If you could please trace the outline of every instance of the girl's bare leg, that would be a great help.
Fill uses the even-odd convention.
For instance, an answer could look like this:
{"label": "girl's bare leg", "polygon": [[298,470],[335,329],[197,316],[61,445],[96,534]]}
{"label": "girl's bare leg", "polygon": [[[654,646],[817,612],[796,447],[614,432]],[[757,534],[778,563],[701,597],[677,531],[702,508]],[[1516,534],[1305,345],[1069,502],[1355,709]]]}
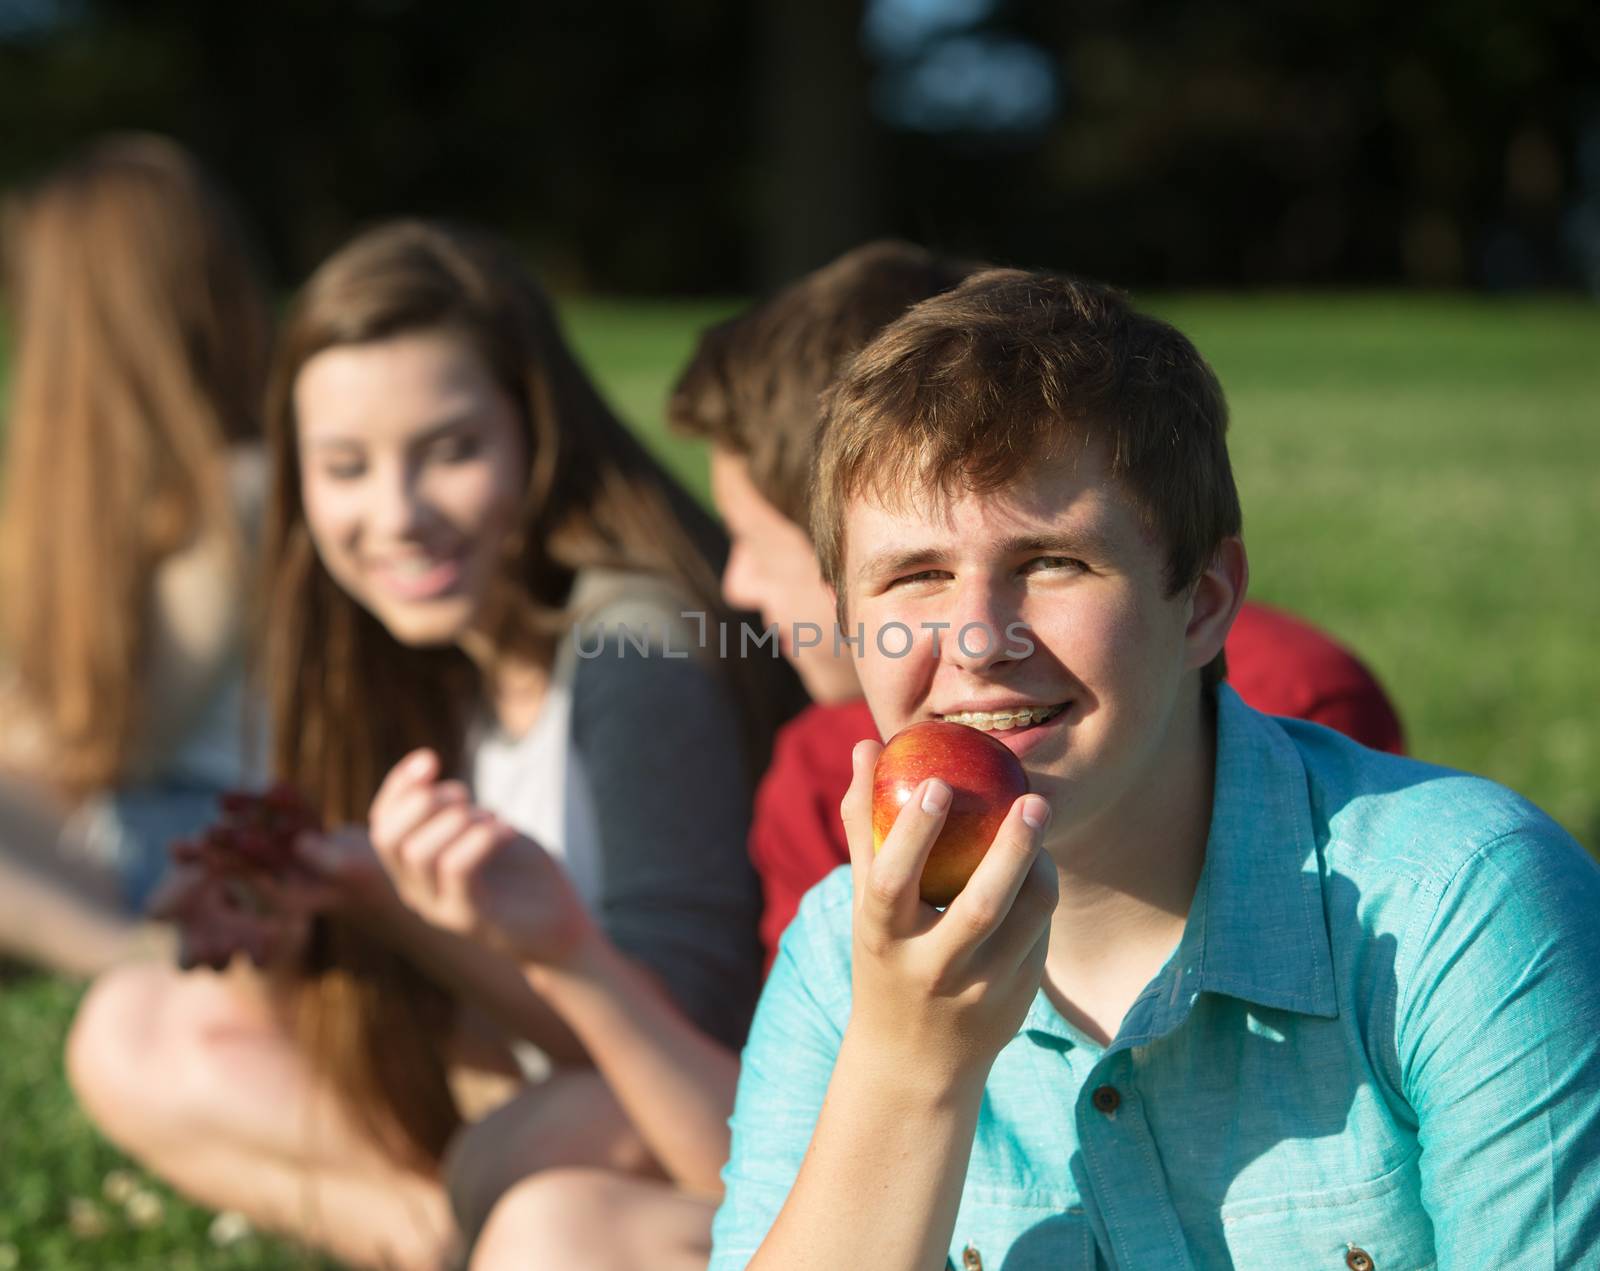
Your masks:
{"label": "girl's bare leg", "polygon": [[[311,1071],[281,1021],[278,1004],[258,977],[243,970],[217,975],[138,963],[109,973],[96,982],[81,1007],[68,1046],[68,1071],[84,1107],[109,1138],[200,1204],[241,1211],[258,1226],[299,1238],[357,1266],[435,1268],[448,1264],[460,1247],[447,1193],[436,1171],[422,1171],[396,1162],[362,1130],[339,1098]],[[512,1101],[513,1114],[463,1132],[484,1150],[470,1154],[474,1190],[504,1189],[529,1172],[561,1165],[625,1165],[646,1157],[621,1110],[593,1072],[563,1072]]]}
{"label": "girl's bare leg", "polygon": [[485,1224],[473,1252],[470,1271],[517,1271],[534,1266],[562,1267],[564,1271],[705,1271],[709,1257],[714,1202],[682,1193],[666,1183],[604,1171],[562,1170],[545,1172],[521,1182],[503,1197]]}
{"label": "girl's bare leg", "polygon": [[391,1159],[356,1125],[339,1098],[311,1073],[265,996],[247,991],[237,975],[185,974],[151,962],[112,970],[98,980],[81,1005],[68,1045],[68,1074],[85,1109],[108,1138],[201,1205],[242,1211],[258,1227],[290,1235],[357,1266],[436,1270],[453,1258],[454,1232],[444,1191],[435,1174],[404,1167]]}
{"label": "girl's bare leg", "polygon": [[445,1155],[442,1172],[457,1226],[468,1246],[501,1197],[527,1177],[549,1169],[584,1167],[660,1177],[653,1160],[602,1078],[592,1070],[558,1069],[548,1080],[522,1089],[515,1097],[460,1131]]}

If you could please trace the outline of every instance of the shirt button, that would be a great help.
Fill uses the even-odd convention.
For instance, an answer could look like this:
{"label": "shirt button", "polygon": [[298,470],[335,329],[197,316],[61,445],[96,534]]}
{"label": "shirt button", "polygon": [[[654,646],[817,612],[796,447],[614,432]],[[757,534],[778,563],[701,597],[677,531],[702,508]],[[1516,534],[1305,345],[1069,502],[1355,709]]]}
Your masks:
{"label": "shirt button", "polygon": [[1120,1095],[1117,1089],[1111,1085],[1103,1085],[1095,1089],[1091,1097],[1093,1106],[1103,1114],[1109,1115],[1115,1112],[1120,1105]]}
{"label": "shirt button", "polygon": [[1352,1271],[1375,1271],[1375,1265],[1369,1254],[1364,1250],[1350,1245],[1346,1260],[1347,1267]]}

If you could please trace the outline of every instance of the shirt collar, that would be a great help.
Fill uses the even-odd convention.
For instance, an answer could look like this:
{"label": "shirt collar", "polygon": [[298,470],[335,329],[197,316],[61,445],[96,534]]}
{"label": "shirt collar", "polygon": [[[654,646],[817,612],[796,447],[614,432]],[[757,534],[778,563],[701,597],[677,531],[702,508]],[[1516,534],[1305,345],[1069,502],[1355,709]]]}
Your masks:
{"label": "shirt collar", "polygon": [[1330,945],[1324,912],[1320,861],[1312,822],[1306,769],[1297,749],[1276,721],[1249,708],[1232,688],[1224,683],[1219,689],[1214,796],[1206,859],[1172,970],[1177,979],[1169,996],[1174,1006],[1186,997],[1183,981],[1193,979],[1198,990],[1221,993],[1261,1005],[1329,1018],[1338,1016]]}
{"label": "shirt collar", "polygon": [[[1213,807],[1205,860],[1181,941],[1167,966],[1130,1010],[1125,1032],[1142,1002],[1153,996],[1140,1035],[1158,1035],[1172,1028],[1200,991],[1219,993],[1265,1006],[1328,1018],[1338,1016],[1329,938],[1324,915],[1320,863],[1312,824],[1307,775],[1298,751],[1276,721],[1249,708],[1229,685],[1219,687]],[[1081,1039],[1039,991],[1023,1025],[1024,1031],[1074,1044]]]}

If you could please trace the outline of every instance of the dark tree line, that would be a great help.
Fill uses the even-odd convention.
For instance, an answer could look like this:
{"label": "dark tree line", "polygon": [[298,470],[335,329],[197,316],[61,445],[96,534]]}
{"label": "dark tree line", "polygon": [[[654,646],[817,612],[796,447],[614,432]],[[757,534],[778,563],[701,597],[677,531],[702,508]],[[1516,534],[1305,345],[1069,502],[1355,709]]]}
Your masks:
{"label": "dark tree line", "polygon": [[1513,287],[1585,284],[1600,268],[1600,8],[1577,0],[1396,4],[1391,0],[991,1],[941,5],[872,0],[864,34],[861,0],[679,0],[527,3],[317,0],[235,5],[171,0],[0,0],[0,182],[18,178],[103,128],[167,130],[200,151],[244,203],[281,274],[292,279],[358,224],[400,211],[468,216],[515,236],[555,283],[644,292],[745,290],[787,275],[869,235],[887,232],[998,259],[1062,265],[1141,285],[1416,283]]}

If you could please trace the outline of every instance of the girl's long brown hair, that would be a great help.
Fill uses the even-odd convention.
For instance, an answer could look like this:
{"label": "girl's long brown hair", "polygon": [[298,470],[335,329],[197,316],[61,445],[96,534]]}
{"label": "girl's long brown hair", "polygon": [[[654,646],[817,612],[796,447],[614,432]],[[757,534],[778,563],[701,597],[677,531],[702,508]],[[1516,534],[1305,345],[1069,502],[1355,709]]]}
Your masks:
{"label": "girl's long brown hair", "polygon": [[[266,535],[268,598],[266,665],[277,769],[303,789],[329,822],[363,821],[383,775],[409,750],[426,744],[439,752],[446,771],[458,770],[468,717],[482,689],[475,667],[457,648],[407,648],[333,581],[314,550],[303,509],[293,387],[302,367],[319,352],[417,331],[450,331],[475,350],[519,409],[529,458],[520,528],[503,547],[503,569],[489,602],[503,647],[547,655],[561,629],[574,576],[586,565],[642,569],[674,581],[706,612],[720,613],[715,580],[726,545],[713,522],[644,449],[605,404],[568,349],[546,297],[507,250],[475,234],[427,223],[400,222],[369,231],[327,261],[310,280],[282,334],[268,397],[268,434],[274,477]],[[452,1010],[441,989],[425,984],[419,972],[335,922],[323,926],[313,978],[301,1012],[312,1051],[381,1138],[424,1159],[436,1159],[459,1121],[446,1084],[442,1046]]]}
{"label": "girl's long brown hair", "polygon": [[4,275],[15,344],[0,524],[0,656],[17,679],[23,707],[44,732],[52,778],[69,798],[112,783],[126,769],[143,705],[139,690],[146,607],[153,571],[166,555],[208,534],[234,544],[236,531],[224,467],[227,444],[259,436],[269,325],[266,307],[234,219],[191,158],[170,141],[134,135],[100,142],[4,209]]}

